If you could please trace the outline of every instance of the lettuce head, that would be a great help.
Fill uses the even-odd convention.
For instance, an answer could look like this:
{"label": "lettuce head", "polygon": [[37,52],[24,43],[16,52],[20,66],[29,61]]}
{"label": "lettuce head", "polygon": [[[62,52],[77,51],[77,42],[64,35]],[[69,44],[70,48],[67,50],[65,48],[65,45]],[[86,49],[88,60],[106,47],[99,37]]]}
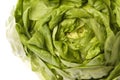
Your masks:
{"label": "lettuce head", "polygon": [[[29,58],[29,62],[31,63],[32,70],[43,76],[44,80],[119,80],[120,78],[120,0],[18,0],[14,13],[15,23],[15,29],[18,35],[18,39],[20,40],[20,44],[23,49],[24,54],[24,58],[25,57]],[[16,43],[11,43],[14,44]]]}

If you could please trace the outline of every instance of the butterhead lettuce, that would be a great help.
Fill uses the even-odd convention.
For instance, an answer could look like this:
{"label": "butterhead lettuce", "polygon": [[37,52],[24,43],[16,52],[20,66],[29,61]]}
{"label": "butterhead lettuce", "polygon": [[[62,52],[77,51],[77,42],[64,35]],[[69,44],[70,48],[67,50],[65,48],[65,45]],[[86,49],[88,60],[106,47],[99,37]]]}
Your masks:
{"label": "butterhead lettuce", "polygon": [[120,0],[18,0],[15,11],[14,10],[15,24],[15,28],[19,36],[20,41],[24,50],[26,57],[30,59],[32,70],[36,72],[41,73],[44,78],[44,80],[95,80],[116,80],[120,79],[120,4]]}

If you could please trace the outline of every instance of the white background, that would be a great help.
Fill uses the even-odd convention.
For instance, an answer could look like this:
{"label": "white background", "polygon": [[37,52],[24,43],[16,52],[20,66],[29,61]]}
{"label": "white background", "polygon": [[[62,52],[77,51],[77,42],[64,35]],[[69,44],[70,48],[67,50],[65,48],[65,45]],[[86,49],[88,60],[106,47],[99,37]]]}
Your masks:
{"label": "white background", "polygon": [[30,68],[28,68],[24,62],[18,57],[13,54],[12,51],[11,47],[7,39],[6,38],[6,31],[5,24],[7,20],[14,5],[16,4],[17,0],[0,0],[0,80],[39,80],[37,75],[33,72],[32,72]]}

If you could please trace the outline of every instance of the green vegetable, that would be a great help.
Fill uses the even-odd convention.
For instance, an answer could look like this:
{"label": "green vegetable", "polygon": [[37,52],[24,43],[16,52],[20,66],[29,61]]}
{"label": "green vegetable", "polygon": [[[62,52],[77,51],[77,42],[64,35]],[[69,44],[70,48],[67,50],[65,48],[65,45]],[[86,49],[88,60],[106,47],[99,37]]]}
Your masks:
{"label": "green vegetable", "polygon": [[15,21],[16,26],[15,27],[17,32],[19,36],[20,41],[24,50],[26,54],[25,56],[30,59],[32,70],[39,73],[40,75],[41,73],[45,80],[99,80],[116,80],[120,79],[120,0],[18,0],[18,2],[14,13]]}

